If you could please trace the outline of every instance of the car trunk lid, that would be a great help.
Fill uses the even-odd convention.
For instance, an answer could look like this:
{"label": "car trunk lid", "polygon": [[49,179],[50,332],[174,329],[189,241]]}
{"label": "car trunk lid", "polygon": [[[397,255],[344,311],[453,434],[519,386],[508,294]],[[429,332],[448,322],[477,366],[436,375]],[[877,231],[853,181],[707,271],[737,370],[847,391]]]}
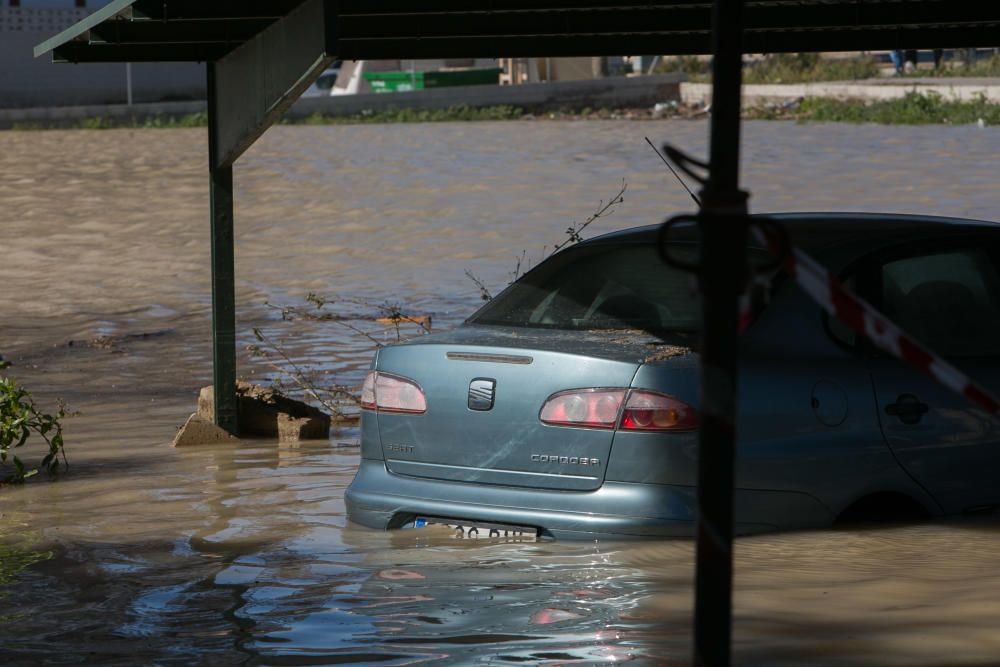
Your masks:
{"label": "car trunk lid", "polygon": [[[427,410],[421,415],[378,413],[377,418],[387,467],[394,473],[448,480],[566,490],[596,489],[603,481],[614,430],[545,425],[538,418],[545,400],[554,393],[577,388],[629,386],[645,355],[649,355],[651,341],[663,342],[637,332],[575,332],[465,326],[447,334],[423,337],[413,342],[380,350],[377,361],[377,370],[410,378],[419,384],[426,396]],[[492,405],[486,406],[492,388]]]}

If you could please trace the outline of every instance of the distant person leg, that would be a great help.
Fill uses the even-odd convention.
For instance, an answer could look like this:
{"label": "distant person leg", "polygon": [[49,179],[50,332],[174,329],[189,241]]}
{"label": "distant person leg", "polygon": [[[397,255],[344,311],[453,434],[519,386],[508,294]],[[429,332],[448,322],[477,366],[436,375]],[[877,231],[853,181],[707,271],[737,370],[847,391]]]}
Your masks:
{"label": "distant person leg", "polygon": [[903,70],[903,50],[891,50],[890,53],[890,58],[894,66],[896,75],[902,74]]}

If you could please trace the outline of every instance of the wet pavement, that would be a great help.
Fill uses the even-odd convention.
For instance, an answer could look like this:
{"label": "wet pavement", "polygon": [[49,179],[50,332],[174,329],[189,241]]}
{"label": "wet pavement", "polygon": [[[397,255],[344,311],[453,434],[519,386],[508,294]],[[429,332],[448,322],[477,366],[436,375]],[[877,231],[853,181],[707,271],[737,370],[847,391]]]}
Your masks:
{"label": "wet pavement", "polygon": [[[71,474],[0,491],[0,664],[539,664],[689,664],[693,549],[691,542],[468,544],[430,530],[381,533],[349,525],[342,497],[357,464],[356,431],[343,428],[325,442],[290,445],[264,441],[174,450],[169,443],[210,378],[206,160],[202,130],[0,132],[0,225],[5,235],[0,274],[0,349],[18,377],[49,406],[60,396],[81,413],[66,425]],[[284,321],[275,305],[305,306],[308,292],[401,302],[412,313],[433,315],[435,329],[458,323],[478,305],[478,290],[463,274],[468,268],[493,288],[501,287],[523,249],[533,260],[627,181],[625,205],[594,225],[593,233],[654,222],[689,207],[687,195],[665,175],[643,136],[705,154],[706,123],[606,121],[273,128],[237,165],[237,286],[240,347],[252,343],[254,326],[331,380],[357,384],[369,362],[372,342],[330,322]],[[1000,665],[1000,523],[954,521],[862,531],[815,531],[743,538],[737,544],[734,655],[741,665]],[[744,171],[753,210],[874,210],[998,218],[995,193],[1000,131],[970,127],[887,127],[746,123]],[[240,371],[256,381],[274,377],[266,363],[242,353]],[[380,341],[395,335],[369,322],[354,322]]]}

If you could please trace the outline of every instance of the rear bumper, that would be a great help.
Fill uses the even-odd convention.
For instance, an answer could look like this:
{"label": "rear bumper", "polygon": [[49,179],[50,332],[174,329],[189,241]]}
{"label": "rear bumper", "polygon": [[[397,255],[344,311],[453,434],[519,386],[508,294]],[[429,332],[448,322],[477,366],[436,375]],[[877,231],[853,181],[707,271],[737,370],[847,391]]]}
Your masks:
{"label": "rear bumper", "polygon": [[[607,482],[594,491],[550,491],[408,477],[390,473],[381,460],[362,459],[357,475],[345,494],[348,516],[351,521],[371,528],[388,529],[403,527],[417,515],[538,527],[542,535],[563,539],[626,539],[638,537],[692,537],[695,532],[695,497],[693,488],[667,485]],[[784,527],[767,523],[740,522],[735,526],[738,534],[762,532]]]}

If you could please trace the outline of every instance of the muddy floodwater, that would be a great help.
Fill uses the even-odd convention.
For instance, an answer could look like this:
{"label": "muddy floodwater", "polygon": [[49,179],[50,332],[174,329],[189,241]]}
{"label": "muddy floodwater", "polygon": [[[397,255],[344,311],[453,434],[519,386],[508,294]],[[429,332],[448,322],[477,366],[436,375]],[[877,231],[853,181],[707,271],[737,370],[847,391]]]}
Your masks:
{"label": "muddy floodwater", "polygon": [[[169,442],[211,377],[207,162],[204,130],[0,132],[0,353],[15,364],[12,371],[49,408],[61,397],[80,414],[67,422],[68,476],[0,490],[0,664],[412,665],[417,664],[690,664],[693,545],[688,542],[467,544],[433,531],[375,532],[348,524],[342,497],[358,463],[357,432],[345,427],[328,441],[290,445],[264,441],[173,450]],[[273,128],[236,165],[236,265],[241,375],[264,382],[275,376],[269,366],[243,351],[257,328],[332,382],[358,384],[369,362],[373,341],[329,322],[283,321],[280,306],[304,306],[307,293],[403,303],[409,313],[432,315],[435,330],[452,326],[473,311],[480,297],[466,270],[499,289],[522,252],[532,261],[627,181],[624,205],[589,233],[657,222],[670,213],[690,210],[690,199],[666,174],[642,137],[706,154],[705,122],[588,122],[584,121]],[[741,538],[736,549],[734,657],[740,665],[1000,665],[1000,521],[944,522],[861,531],[815,531]],[[753,210],[869,210],[927,213],[998,219],[1000,130],[971,127],[895,127],[747,123],[743,167]],[[396,335],[371,322],[354,323],[379,341]]]}

